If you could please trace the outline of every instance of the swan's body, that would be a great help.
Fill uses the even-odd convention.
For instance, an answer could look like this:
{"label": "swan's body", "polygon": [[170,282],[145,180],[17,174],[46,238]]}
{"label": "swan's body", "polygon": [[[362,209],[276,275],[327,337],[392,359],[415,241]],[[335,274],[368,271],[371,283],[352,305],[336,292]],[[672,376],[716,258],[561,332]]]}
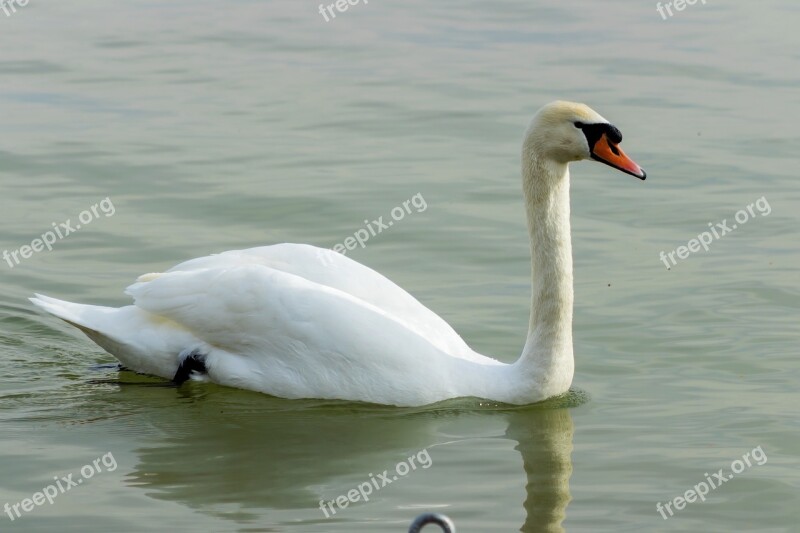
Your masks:
{"label": "swan's body", "polygon": [[[532,121],[523,146],[523,180],[532,250],[533,289],[530,328],[523,353],[514,364],[504,364],[474,352],[445,321],[382,275],[336,252],[300,244],[284,244],[222,253],[185,262],[162,274],[146,274],[127,289],[135,304],[118,309],[65,302],[37,295],[34,304],[76,326],[131,370],[171,379],[185,369],[187,358],[197,358],[207,379],[220,384],[258,391],[285,398],[343,399],[404,406],[422,405],[457,397],[476,397],[516,404],[536,402],[568,391],[574,371],[571,330],[573,297],[569,210],[569,161],[595,157],[607,133],[616,154],[618,131],[594,111],[583,105],[557,102],[544,107]],[[644,172],[622,154],[623,161],[603,161],[644,179]]]}

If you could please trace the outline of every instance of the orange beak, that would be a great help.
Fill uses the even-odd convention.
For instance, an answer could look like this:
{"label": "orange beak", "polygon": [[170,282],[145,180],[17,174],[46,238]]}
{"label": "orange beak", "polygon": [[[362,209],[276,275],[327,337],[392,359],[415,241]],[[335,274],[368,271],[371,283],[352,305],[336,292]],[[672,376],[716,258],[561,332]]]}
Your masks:
{"label": "orange beak", "polygon": [[592,149],[591,154],[592,158],[596,160],[642,180],[646,180],[646,174],[644,170],[621,150],[618,145],[609,142],[604,132],[597,141]]}

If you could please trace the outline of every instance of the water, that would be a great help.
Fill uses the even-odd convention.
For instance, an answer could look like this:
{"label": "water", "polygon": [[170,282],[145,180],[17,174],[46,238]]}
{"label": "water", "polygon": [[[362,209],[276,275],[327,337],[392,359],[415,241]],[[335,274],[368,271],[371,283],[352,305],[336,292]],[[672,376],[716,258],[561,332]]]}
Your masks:
{"label": "water", "polygon": [[[429,511],[448,513],[462,531],[796,531],[798,522],[797,355],[799,213],[796,181],[798,8],[790,1],[697,3],[663,21],[653,2],[388,2],[359,3],[326,24],[314,1],[43,2],[32,1],[8,18],[0,11],[0,124],[1,250],[15,250],[87,209],[91,223],[12,268],[0,262],[0,505],[21,501],[96,459],[113,456],[116,469],[99,462],[90,479],[12,521],[3,512],[1,531],[404,531],[415,515]],[[519,143],[530,116],[539,106],[557,97],[585,101],[624,131],[624,147],[650,174],[645,183],[588,162],[572,167],[576,291],[575,338],[577,371],[571,396],[543,406],[510,409],[469,399],[413,410],[313,401],[289,401],[202,384],[166,388],[161,381],[114,370],[111,358],[67,326],[35,312],[25,299],[35,291],[74,301],[124,305],[122,289],[137,276],[212,252],[290,240],[330,247],[419,193],[428,209],[414,212],[349,255],[389,276],[443,316],[479,351],[512,362],[521,350],[528,317],[528,254],[519,181]],[[667,270],[658,253],[670,252],[764,196],[770,208]],[[331,500],[426,450],[431,461],[327,519],[318,502]],[[748,453],[751,466],[666,520],[656,510]],[[90,209],[107,197],[114,205],[113,217]]]}

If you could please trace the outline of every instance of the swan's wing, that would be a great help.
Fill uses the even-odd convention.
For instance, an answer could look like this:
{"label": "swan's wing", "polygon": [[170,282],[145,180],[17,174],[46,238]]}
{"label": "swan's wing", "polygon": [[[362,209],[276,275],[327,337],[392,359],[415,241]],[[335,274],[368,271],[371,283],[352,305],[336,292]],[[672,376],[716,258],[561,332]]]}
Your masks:
{"label": "swan's wing", "polygon": [[258,390],[285,397],[347,398],[381,402],[388,398],[399,404],[441,399],[457,393],[451,379],[460,359],[448,356],[406,324],[383,310],[339,290],[264,265],[250,264],[223,268],[210,268],[166,273],[149,281],[136,283],[127,289],[138,308],[170,321],[187,330],[207,345],[209,376],[219,383]]}
{"label": "swan's wing", "polygon": [[358,299],[375,306],[406,325],[446,353],[471,360],[482,360],[444,320],[417,300],[407,292],[381,274],[337,252],[308,245],[286,243],[276,245],[231,251],[187,261],[172,268],[169,272],[184,272],[202,269],[227,268],[250,265],[260,265],[295,275],[312,282],[344,292]]}

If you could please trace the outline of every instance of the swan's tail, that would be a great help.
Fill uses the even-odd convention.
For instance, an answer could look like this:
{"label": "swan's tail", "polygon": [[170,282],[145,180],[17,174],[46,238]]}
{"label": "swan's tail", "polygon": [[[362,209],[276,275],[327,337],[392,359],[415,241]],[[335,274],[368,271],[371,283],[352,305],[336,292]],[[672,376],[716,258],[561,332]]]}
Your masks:
{"label": "swan's tail", "polygon": [[29,299],[33,304],[47,312],[86,332],[88,330],[98,334],[100,332],[93,325],[92,315],[96,315],[105,312],[114,310],[111,308],[79,304],[60,300],[39,294],[35,294],[35,297]]}
{"label": "swan's tail", "polygon": [[90,329],[96,332],[97,330],[91,327],[90,322],[86,316],[88,309],[97,306],[77,304],[60,300],[41,294],[37,294],[34,298],[28,298],[34,305],[40,308],[83,331]]}
{"label": "swan's tail", "polygon": [[42,295],[36,294],[34,298],[28,299],[34,304],[45,311],[59,318],[81,330],[94,342],[113,355],[117,355],[126,343],[120,336],[112,333],[113,329],[111,319],[119,310],[114,308],[74,303],[61,300]]}
{"label": "swan's tail", "polygon": [[29,300],[36,306],[78,328],[100,347],[114,356],[127,367],[138,372],[169,378],[173,376],[178,367],[177,354],[187,345],[198,342],[186,331],[176,330],[164,321],[153,321],[151,315],[133,306],[117,308],[80,304],[60,300],[37,294]]}

